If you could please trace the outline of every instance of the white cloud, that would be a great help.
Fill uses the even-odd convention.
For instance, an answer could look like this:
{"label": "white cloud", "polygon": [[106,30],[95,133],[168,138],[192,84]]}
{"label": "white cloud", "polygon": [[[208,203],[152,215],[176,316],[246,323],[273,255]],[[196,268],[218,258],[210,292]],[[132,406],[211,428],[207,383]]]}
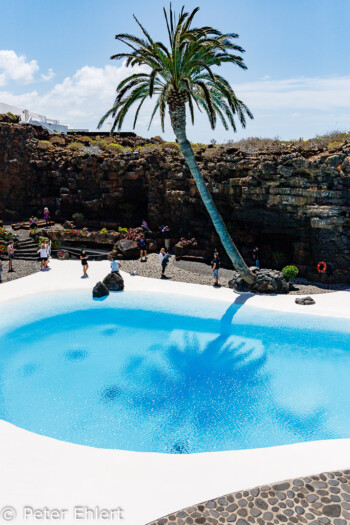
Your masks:
{"label": "white cloud", "polygon": [[47,81],[49,81],[53,79],[56,74],[55,73],[52,68],[49,68],[48,73],[46,74],[41,74],[41,76],[42,80]]}
{"label": "white cloud", "polygon": [[[117,84],[130,74],[130,69],[122,65],[118,67],[113,65],[107,65],[102,68],[91,66],[85,66],[79,69],[74,75],[66,77],[62,82],[56,83],[52,89],[40,96],[36,90],[29,93],[18,95],[0,91],[0,101],[7,103],[20,106],[35,112],[43,114],[50,118],[58,119],[62,122],[66,122],[77,127],[83,126],[95,128],[102,115],[110,108],[113,103]],[[136,66],[132,71],[136,73],[145,70]]]}
{"label": "white cloud", "polygon": [[17,106],[24,109],[32,109],[31,104],[35,101],[39,99],[39,95],[37,91],[33,89],[33,91],[25,93],[18,95],[13,93],[9,91],[0,91],[0,102],[5,103],[11,105]]}
{"label": "white cloud", "polygon": [[[310,136],[337,126],[348,126],[350,105],[349,101],[350,83],[350,75],[337,77],[311,77],[276,80],[265,78],[258,81],[234,85],[235,92],[249,107],[255,115],[255,120],[248,122],[246,131],[240,131],[235,137],[249,135],[266,136],[282,135],[284,139],[296,136]],[[8,89],[0,92],[0,101],[18,106],[59,120],[75,127],[86,127],[94,130],[100,118],[111,106],[114,100],[116,85],[130,74],[130,70],[124,66],[108,65],[97,67],[86,65],[42,93],[34,90],[16,95]],[[188,125],[189,137],[196,142],[207,141],[214,136],[219,142],[235,136],[232,132],[225,132],[220,125],[216,131],[212,132],[204,114],[196,116],[195,126]],[[142,108],[136,130],[138,134],[145,136],[161,134],[159,119],[156,117],[148,133],[148,124],[154,101],[153,99]],[[126,119],[123,129],[132,130],[133,112]],[[173,140],[172,128],[167,122],[165,138]],[[140,72],[142,68],[134,68],[132,72]],[[40,82],[40,91],[44,85]]]}
{"label": "white cloud", "polygon": [[329,111],[336,108],[348,108],[350,104],[350,76],[340,76],[336,77],[316,77],[294,78],[282,80],[275,80],[267,79],[259,81],[236,85],[235,90],[237,94],[250,108],[254,113],[254,109],[272,109],[276,110],[285,109],[290,109],[294,111],[297,109],[318,110],[324,110]]}
{"label": "white cloud", "polygon": [[27,61],[26,55],[17,55],[15,51],[11,50],[0,50],[0,86],[5,86],[10,80],[25,84],[32,82],[34,79],[34,74],[40,69],[36,60]]}

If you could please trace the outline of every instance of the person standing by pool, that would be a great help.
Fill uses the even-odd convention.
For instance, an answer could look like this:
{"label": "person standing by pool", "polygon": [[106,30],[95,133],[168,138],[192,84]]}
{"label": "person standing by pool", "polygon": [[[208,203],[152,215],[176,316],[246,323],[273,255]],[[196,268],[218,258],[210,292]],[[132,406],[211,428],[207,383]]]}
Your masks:
{"label": "person standing by pool", "polygon": [[87,272],[89,266],[88,265],[88,255],[87,255],[85,250],[82,250],[81,253],[80,257],[81,263],[83,267],[83,274],[82,278],[86,278],[88,277]]}
{"label": "person standing by pool", "polygon": [[44,240],[41,244],[41,246],[37,252],[38,253],[39,253],[41,264],[41,271],[42,271],[46,270],[47,266],[48,257],[47,248],[45,241]]}
{"label": "person standing by pool", "polygon": [[164,238],[164,243],[166,251],[169,251],[171,243],[171,231],[169,227],[170,226],[165,226],[162,230],[162,231]]}
{"label": "person standing by pool", "polygon": [[44,210],[44,214],[43,212],[44,219],[46,223],[46,225],[50,226],[51,219],[50,217],[50,213],[48,207],[45,207]]}
{"label": "person standing by pool", "polygon": [[138,243],[138,244],[140,251],[140,258],[141,262],[146,261],[147,259],[147,245],[146,240],[143,234],[142,233]]}
{"label": "person standing by pool", "polygon": [[16,250],[15,250],[13,241],[12,241],[8,244],[7,249],[8,256],[9,262],[9,267],[8,272],[14,272],[13,265],[14,254]]}
{"label": "person standing by pool", "polygon": [[113,258],[110,264],[111,268],[111,273],[118,273],[119,275],[119,269],[121,265],[119,260],[117,260],[114,258]]}
{"label": "person standing by pool", "polygon": [[167,278],[165,274],[166,268],[170,258],[170,255],[166,252],[165,248],[162,248],[159,254],[159,261],[161,265],[162,270],[161,273],[161,279],[165,279]]}
{"label": "person standing by pool", "polygon": [[219,286],[219,282],[218,281],[219,277],[220,261],[219,254],[217,250],[215,250],[214,253],[214,258],[211,263],[213,276],[214,281],[215,281],[213,286]]}

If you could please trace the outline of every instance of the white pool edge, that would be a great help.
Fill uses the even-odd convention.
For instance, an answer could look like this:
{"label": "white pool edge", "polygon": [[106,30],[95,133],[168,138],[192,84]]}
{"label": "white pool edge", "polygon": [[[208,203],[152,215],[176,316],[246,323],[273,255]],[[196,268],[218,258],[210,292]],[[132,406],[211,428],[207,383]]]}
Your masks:
{"label": "white pool edge", "polygon": [[[119,506],[124,509],[125,517],[119,522],[129,525],[143,525],[157,518],[190,505],[241,489],[329,470],[350,468],[350,439],[312,442],[261,449],[186,455],[170,455],[97,449],[62,442],[20,429],[4,421],[0,421],[0,491],[3,503],[14,506],[20,514],[24,505],[69,509],[64,523],[77,523],[72,514],[74,505],[85,505],[112,508]],[[241,300],[256,307],[295,313],[350,318],[350,295],[349,291],[315,295],[316,306],[296,306],[294,296],[240,296],[227,289],[217,289],[207,286],[136,277],[123,273],[126,291],[141,292],[173,293],[210,300],[214,299],[230,303]],[[89,279],[80,279],[81,267],[79,261],[53,261],[51,263],[51,271],[34,274],[25,278],[0,285],[0,303],[45,291],[50,292],[67,290],[90,289],[109,272],[108,262],[90,262]]]}

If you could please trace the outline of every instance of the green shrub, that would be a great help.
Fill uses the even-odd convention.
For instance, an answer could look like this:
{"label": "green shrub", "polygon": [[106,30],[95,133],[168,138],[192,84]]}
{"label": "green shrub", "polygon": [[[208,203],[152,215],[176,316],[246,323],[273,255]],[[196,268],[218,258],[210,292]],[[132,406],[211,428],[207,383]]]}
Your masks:
{"label": "green shrub", "polygon": [[328,149],[330,152],[334,152],[335,151],[341,147],[343,143],[342,141],[334,141],[329,143],[328,144]]}
{"label": "green shrub", "polygon": [[61,245],[61,241],[59,240],[53,240],[51,244],[52,248],[52,249],[57,250],[59,249]]}
{"label": "green shrub", "polygon": [[161,144],[158,146],[160,150],[166,149],[170,149],[175,151],[179,151],[180,149],[180,147],[178,143],[176,142],[163,142],[165,143]]}
{"label": "green shrub", "polygon": [[118,230],[119,233],[128,233],[128,229],[127,228],[119,227]]}
{"label": "green shrub", "polygon": [[71,150],[72,151],[78,151],[83,149],[84,147],[84,145],[82,143],[78,142],[70,142],[72,143],[68,144],[67,149]]}
{"label": "green shrub", "polygon": [[12,240],[13,236],[11,232],[8,231],[4,228],[0,228],[0,238],[5,239],[3,240],[8,241]]}
{"label": "green shrub", "polygon": [[282,272],[285,278],[288,282],[294,279],[298,275],[299,271],[297,267],[292,265],[287,265],[289,266],[285,266],[282,270]]}
{"label": "green shrub", "polygon": [[123,153],[124,151],[124,147],[119,144],[113,143],[109,143],[106,148],[108,151],[116,153]]}
{"label": "green shrub", "polygon": [[66,142],[66,141],[64,137],[65,136],[54,135],[50,136],[50,142],[55,145],[61,146],[65,146]]}
{"label": "green shrub", "polygon": [[7,116],[9,117],[11,121],[15,123],[19,123],[20,121],[20,116],[14,114],[10,112],[7,112]]}
{"label": "green shrub", "polygon": [[53,149],[54,146],[53,145],[50,141],[46,140],[40,140],[38,143],[38,148],[45,150],[48,150]]}
{"label": "green shrub", "polygon": [[90,144],[92,142],[90,137],[89,136],[85,136],[84,135],[80,136],[77,136],[77,141],[81,142],[85,144]]}
{"label": "green shrub", "polygon": [[105,235],[109,234],[108,233],[108,230],[106,228],[102,228],[99,233]]}

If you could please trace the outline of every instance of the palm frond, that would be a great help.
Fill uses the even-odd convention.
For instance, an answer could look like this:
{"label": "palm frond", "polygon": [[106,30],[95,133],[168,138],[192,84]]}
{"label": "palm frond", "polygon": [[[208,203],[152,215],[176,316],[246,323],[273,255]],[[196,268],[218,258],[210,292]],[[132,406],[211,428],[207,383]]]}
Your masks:
{"label": "palm frond", "polygon": [[134,127],[146,99],[157,96],[150,120],[150,126],[155,116],[159,111],[162,129],[164,129],[166,110],[174,111],[177,105],[187,105],[192,123],[195,117],[194,108],[205,111],[213,130],[219,120],[226,130],[230,127],[236,132],[236,120],[245,128],[247,118],[253,118],[251,111],[236,95],[229,82],[215,71],[223,64],[228,63],[243,69],[247,69],[242,57],[244,49],[237,44],[238,33],[224,33],[210,26],[195,27],[193,22],[198,11],[198,7],[187,13],[183,6],[177,16],[170,3],[169,10],[163,9],[170,47],[154,39],[134,14],[134,18],[141,32],[141,37],[126,33],[120,33],[115,36],[116,40],[128,47],[128,51],[115,54],[110,58],[125,60],[125,67],[146,67],[144,72],[134,72],[117,84],[114,106],[100,119],[99,128],[110,115],[114,120],[112,129],[120,129],[128,112],[134,103],[138,102],[134,120]]}

